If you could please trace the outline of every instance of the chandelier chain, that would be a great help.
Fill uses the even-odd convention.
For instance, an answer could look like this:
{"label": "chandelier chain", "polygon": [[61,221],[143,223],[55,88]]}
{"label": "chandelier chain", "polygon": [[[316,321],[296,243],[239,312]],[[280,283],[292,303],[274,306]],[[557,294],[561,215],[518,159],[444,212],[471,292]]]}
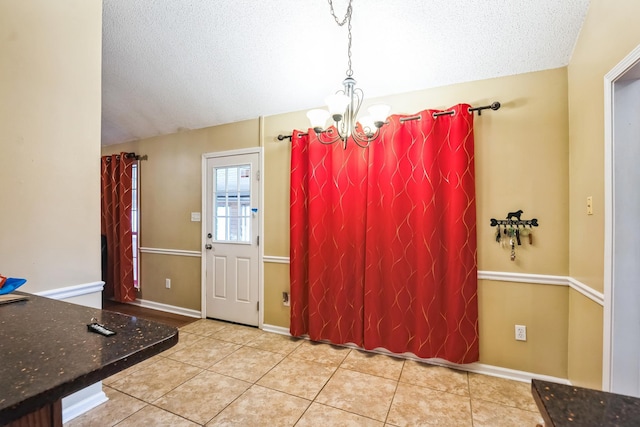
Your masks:
{"label": "chandelier chain", "polygon": [[[358,122],[357,117],[364,98],[363,90],[356,87],[356,82],[353,77],[352,62],[352,24],[351,20],[353,13],[352,0],[348,0],[348,4],[344,17],[337,17],[332,0],[328,0],[331,14],[337,25],[342,27],[346,24],[348,31],[348,68],[346,72],[347,77],[343,81],[343,89],[337,91],[334,97],[328,97],[329,111],[319,109],[310,111],[307,115],[319,142],[327,145],[342,141],[342,146],[346,150],[349,139],[361,148],[368,148],[370,143],[378,138],[381,134],[380,130],[386,123],[390,107],[384,105],[372,106],[369,110],[370,115]],[[335,125],[326,129],[327,120],[331,117]]]}
{"label": "chandelier chain", "polygon": [[332,0],[328,0],[330,7],[331,14],[338,26],[344,26],[345,23],[347,23],[348,33],[348,69],[345,74],[349,77],[352,77],[353,74],[352,67],[351,48],[352,44],[352,28],[351,24],[352,8],[352,0],[349,0],[348,6],[345,15],[343,19],[341,20],[336,16]]}

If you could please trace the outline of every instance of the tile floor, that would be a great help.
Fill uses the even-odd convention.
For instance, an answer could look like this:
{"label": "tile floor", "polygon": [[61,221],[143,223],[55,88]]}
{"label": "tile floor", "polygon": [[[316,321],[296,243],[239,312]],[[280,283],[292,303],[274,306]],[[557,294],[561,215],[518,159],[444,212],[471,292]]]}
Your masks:
{"label": "tile floor", "polygon": [[454,370],[362,351],[295,339],[246,327],[210,320],[200,320],[180,328],[180,343],[165,352],[104,380],[103,385],[109,401],[64,425],[68,427],[85,426],[324,426],[428,426],[519,427],[543,424],[531,395],[529,384]]}

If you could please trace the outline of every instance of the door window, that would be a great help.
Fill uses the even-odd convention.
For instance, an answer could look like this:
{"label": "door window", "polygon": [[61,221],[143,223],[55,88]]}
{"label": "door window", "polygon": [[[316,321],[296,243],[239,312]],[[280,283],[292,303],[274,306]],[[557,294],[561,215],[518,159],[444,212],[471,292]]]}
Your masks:
{"label": "door window", "polygon": [[216,167],[214,175],[214,195],[215,207],[213,211],[214,219],[215,240],[219,242],[251,243],[251,165],[245,165],[234,166]]}

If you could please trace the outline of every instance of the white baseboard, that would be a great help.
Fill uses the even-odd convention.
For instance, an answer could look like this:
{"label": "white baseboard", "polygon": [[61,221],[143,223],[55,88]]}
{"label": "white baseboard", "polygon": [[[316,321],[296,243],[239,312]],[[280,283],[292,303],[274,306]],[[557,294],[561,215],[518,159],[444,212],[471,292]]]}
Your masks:
{"label": "white baseboard", "polygon": [[136,305],[142,307],[170,313],[177,314],[189,317],[202,318],[201,311],[160,303],[141,299],[137,299],[134,301],[128,302],[128,304]]}
{"label": "white baseboard", "polygon": [[268,263],[290,264],[290,259],[289,257],[275,256],[270,256],[266,255],[264,256],[263,257],[263,262]]}
{"label": "white baseboard", "polygon": [[79,416],[101,404],[109,400],[108,398],[102,390],[102,382],[98,382],[69,396],[62,399],[62,414],[63,424]]}
{"label": "white baseboard", "polygon": [[441,359],[421,359],[414,356],[406,358],[427,363],[448,367],[459,370],[517,381],[530,383],[532,379],[536,379],[563,384],[572,385],[568,379],[539,374],[496,366],[479,363],[478,362],[462,365],[451,363]]}
{"label": "white baseboard", "polygon": [[[428,359],[420,358],[411,353],[396,354],[384,349],[380,348],[372,350],[366,350],[354,344],[347,344],[341,346],[367,351],[373,353],[388,355],[414,361],[447,367],[459,370],[512,380],[523,382],[531,382],[532,378],[569,385],[571,384],[568,379],[555,377],[544,375],[479,363],[462,364],[456,364],[440,359]],[[291,336],[288,328],[268,324],[264,324],[262,329],[267,332],[270,332],[282,335]],[[309,339],[306,336],[302,338]]]}
{"label": "white baseboard", "polygon": [[291,336],[290,333],[289,328],[278,326],[267,324],[263,324],[262,330],[269,332],[278,334],[282,335]]}

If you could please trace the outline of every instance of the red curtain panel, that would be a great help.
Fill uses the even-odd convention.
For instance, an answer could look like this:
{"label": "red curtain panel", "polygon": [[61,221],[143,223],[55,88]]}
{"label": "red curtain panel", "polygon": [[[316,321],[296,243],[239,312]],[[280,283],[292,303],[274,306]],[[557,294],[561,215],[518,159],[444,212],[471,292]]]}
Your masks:
{"label": "red curtain panel", "polygon": [[101,161],[101,233],[106,236],[107,250],[107,267],[105,289],[105,296],[112,297],[117,301],[122,302],[134,301],[136,297],[136,291],[134,287],[133,270],[132,236],[131,231],[132,181],[131,170],[136,158],[127,158],[126,152],[118,155],[102,156]]}
{"label": "red curtain panel", "polygon": [[291,281],[291,333],[295,336],[307,334],[314,340],[329,340],[335,343],[353,343],[363,346],[363,308],[365,222],[367,183],[367,151],[351,144],[345,151],[340,144],[324,145],[317,141],[315,134],[304,135],[296,131],[292,137],[291,182]]}
{"label": "red curtain panel", "polygon": [[313,131],[307,136],[295,131],[292,138],[291,179],[291,334],[297,336],[308,334],[312,340],[328,340],[337,344],[354,343],[368,349],[383,348],[396,353],[410,352],[422,358],[442,358],[455,363],[469,363],[478,360],[478,324],[473,115],[467,112],[468,105],[461,104],[453,108],[454,114],[433,118],[432,111],[421,111],[421,119],[401,122],[398,116],[390,117],[379,138],[367,150],[350,143],[345,151],[340,144],[327,146],[318,142]]}
{"label": "red curtain panel", "polygon": [[410,352],[422,358],[442,358],[455,363],[470,363],[478,360],[477,260],[473,117],[468,111],[469,105],[457,105],[451,109],[455,114],[433,117],[430,110],[420,112],[421,119],[400,122],[398,116],[392,116],[380,139],[370,146],[370,153],[367,219],[365,285],[365,348],[372,349],[380,347],[396,353]]}

